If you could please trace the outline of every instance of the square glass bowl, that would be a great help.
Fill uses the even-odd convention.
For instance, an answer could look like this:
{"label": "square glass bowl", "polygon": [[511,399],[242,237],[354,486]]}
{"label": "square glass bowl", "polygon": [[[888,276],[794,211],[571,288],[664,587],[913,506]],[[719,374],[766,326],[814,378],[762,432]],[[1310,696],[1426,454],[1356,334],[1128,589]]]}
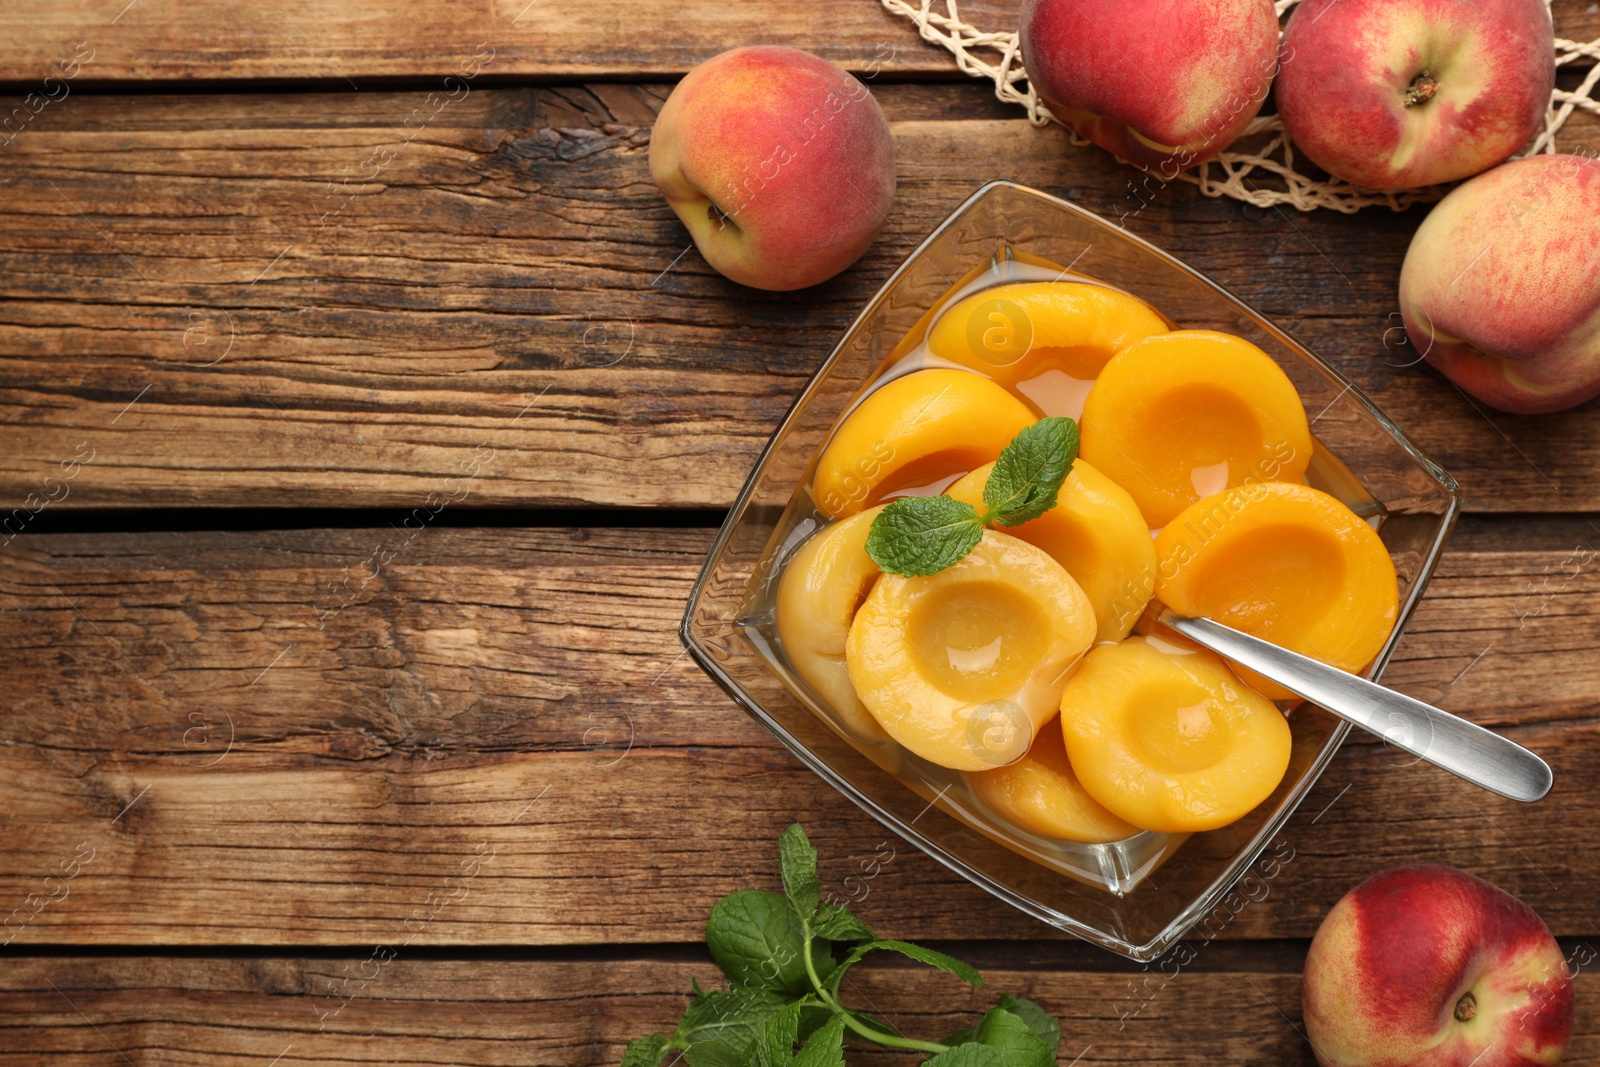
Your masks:
{"label": "square glass bowl", "polygon": [[1401,592],[1397,626],[1367,673],[1376,679],[1386,664],[1432,572],[1461,505],[1459,487],[1351,383],[1253,309],[1187,265],[1094,214],[1026,186],[993,181],[967,200],[915,250],[864,308],[778,428],[739,495],[691,592],[680,633],[684,646],[706,672],[801,761],[900,836],[994,895],[1060,929],[1135,960],[1155,960],[1214,907],[1275,836],[1318,778],[1350,727],[1316,707],[1304,706],[1290,716],[1293,744],[1289,769],[1277,790],[1245,818],[1220,830],[1190,835],[1143,834],[1111,845],[1077,844],[1032,837],[993,818],[959,786],[960,775],[857,735],[787,666],[775,634],[773,603],[777,576],[788,555],[825,521],[804,492],[817,455],[842,416],[882,370],[921,343],[936,311],[959,295],[1003,281],[1061,278],[1096,281],[1137,295],[1183,328],[1217,329],[1245,337],[1271,355],[1299,389],[1317,442],[1308,481],[1344,500],[1377,528],[1395,563]]}

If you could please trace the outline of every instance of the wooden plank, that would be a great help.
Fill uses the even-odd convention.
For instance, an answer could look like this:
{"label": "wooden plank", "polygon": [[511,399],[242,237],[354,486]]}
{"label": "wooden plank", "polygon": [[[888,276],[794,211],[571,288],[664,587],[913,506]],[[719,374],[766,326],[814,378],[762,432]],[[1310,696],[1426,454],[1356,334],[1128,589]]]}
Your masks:
{"label": "wooden plank", "polygon": [[[120,1050],[134,1057],[160,1050],[166,1063],[216,1062],[218,1055],[267,1063],[282,1053],[281,1067],[332,1062],[595,1065],[618,1063],[625,1040],[673,1025],[692,977],[706,984],[718,975],[710,964],[458,963],[407,960],[401,955],[363,985],[343,985],[348,974],[375,974],[365,960],[187,961],[28,960],[16,963],[0,984],[7,1047],[37,1063],[110,1063]],[[951,978],[877,965],[853,975],[847,1002],[874,1005],[907,1033],[933,1038],[970,1024],[1000,989],[1030,996],[1063,1015],[1065,1059],[1093,1047],[1080,1064],[1112,1062],[1310,1064],[1303,1039],[1276,1015],[1268,997],[1298,1019],[1298,978],[1281,972],[1186,976],[1189,988],[1117,1029],[1131,996],[1126,974],[989,972],[990,989],[967,993]],[[911,1062],[859,1052],[852,1062]]]}
{"label": "wooden plank", "polygon": [[[3,874],[0,891],[12,903],[14,944],[322,945],[382,942],[414,935],[427,945],[646,943],[697,938],[710,900],[739,888],[774,885],[773,842],[784,825],[801,820],[825,854],[824,877],[837,896],[859,890],[858,863],[893,853],[859,910],[868,921],[892,922],[918,938],[1038,939],[1064,936],[997,902],[897,840],[772,744],[635,748],[622,761],[552,751],[425,760],[386,755],[356,764],[237,753],[207,767],[196,751],[168,758],[54,752],[16,746],[5,756]],[[1584,886],[1600,862],[1600,850],[1587,831],[1597,817],[1591,778],[1600,743],[1594,726],[1514,727],[1509,735],[1547,756],[1559,781],[1552,796],[1533,809],[1475,793],[1430,767],[1409,765],[1377,745],[1348,745],[1281,836],[1289,857],[1265,902],[1215,919],[1222,938],[1310,936],[1328,907],[1363,877],[1406,862],[1445,862],[1479,873],[1530,901],[1560,935],[1595,936],[1600,912]],[[736,714],[730,709],[696,708],[693,715]],[[61,874],[82,871],[64,891]]]}
{"label": "wooden plank", "polygon": [[[1261,213],[1178,186],[1134,195],[1130,172],[1103,154],[1005,117],[977,86],[900,86],[884,93],[899,147],[899,197],[882,238],[851,272],[804,294],[754,294],[713,274],[646,178],[646,140],[665,86],[596,86],[590,90],[477,90],[436,114],[416,140],[396,131],[422,102],[416,94],[150,98],[77,98],[12,144],[0,231],[0,500],[14,508],[62,491],[44,482],[75,456],[91,456],[56,506],[416,505],[438,492],[471,506],[727,506],[772,429],[856,311],[912,246],[984,180],[1004,175],[1067,195],[1177,252],[1277,318],[1372,393],[1466,488],[1472,510],[1600,508],[1600,424],[1583,411],[1522,420],[1484,413],[1431,370],[1407,367],[1411,349],[1394,349],[1394,282],[1416,214]],[[396,154],[374,181],[342,183],[389,149]]]}
{"label": "wooden plank", "polygon": [[[15,933],[17,944],[354,944],[385,940],[483,848],[495,858],[473,874],[469,894],[425,925],[419,944],[552,944],[694,940],[701,916],[685,904],[772,879],[772,840],[787,822],[802,819],[821,846],[831,885],[888,839],[898,856],[872,883],[862,914],[902,925],[908,937],[1037,938],[1052,934],[903,846],[786,754],[678,653],[672,630],[708,533],[696,530],[425,530],[404,543],[367,530],[24,536],[0,552],[0,665],[11,701],[0,731],[0,901],[59,892],[42,881],[86,848],[94,857],[60,903],[43,908]],[[1449,556],[1394,669],[1397,682],[1483,723],[1501,725],[1553,763],[1558,785],[1547,801],[1526,807],[1471,791],[1374,743],[1347,745],[1282,836],[1295,855],[1264,900],[1229,923],[1224,937],[1309,937],[1323,910],[1359,878],[1396,863],[1430,858],[1476,870],[1529,899],[1564,936],[1600,936],[1595,896],[1574,890],[1600,863],[1592,769],[1600,751],[1593,661],[1600,578],[1568,548],[1581,522],[1466,539],[1523,542],[1529,551],[1472,548]]]}
{"label": "wooden plank", "polygon": [[[175,1065],[226,1062],[276,1063],[281,1067],[360,1062],[594,1067],[617,1064],[627,1039],[674,1026],[692,978],[711,988],[720,976],[710,962],[632,959],[608,962],[448,961],[408,958],[405,949],[392,958],[221,960],[217,959],[14,959],[0,977],[0,1061],[74,1065],[158,1062]],[[985,966],[986,987],[972,991],[948,977],[876,960],[853,971],[844,1002],[880,1012],[907,1034],[932,1040],[972,1023],[1004,991],[1034,999],[1062,1021],[1061,1063],[1142,1063],[1176,1067],[1313,1065],[1303,1031],[1299,971],[1305,946],[1292,945],[1272,965],[1233,962],[1224,946],[1197,953],[1189,969],[1147,974],[1110,964],[1090,969]],[[1578,973],[1577,1019],[1566,1062],[1583,1065],[1600,1057],[1600,984],[1591,967]],[[853,1045],[853,1063],[913,1062]]]}
{"label": "wooden plank", "polygon": [[[950,53],[919,41],[912,23],[893,17],[872,0],[818,0],[804,5],[750,0],[676,0],[662,5],[621,0],[464,0],[406,12],[371,0],[286,0],[282,3],[230,4],[220,0],[179,8],[134,0],[126,4],[70,0],[49,7],[9,9],[0,25],[6,45],[0,53],[0,81],[41,80],[84,41],[93,49],[86,76],[97,81],[158,80],[315,79],[337,87],[375,77],[446,76],[486,44],[495,51],[490,69],[497,75],[554,78],[675,76],[724,49],[747,44],[779,44],[805,48],[858,72],[958,76]],[[1600,34],[1600,19],[1583,0],[1558,0],[1554,5],[1558,35],[1586,41]],[[959,10],[969,23],[985,30],[1004,30],[1015,26],[1015,8],[998,0],[963,0]]]}
{"label": "wooden plank", "polygon": [[[0,82],[40,80],[86,40],[94,56],[79,76],[96,81],[153,80],[315,79],[335,88],[369,87],[371,78],[435,78],[456,74],[462,60],[492,49],[486,71],[492,75],[571,80],[592,77],[675,77],[722,50],[744,45],[771,44],[805,48],[857,72],[958,76],[951,54],[918,41],[913,23],[892,16],[873,0],[823,0],[805,5],[747,0],[678,0],[660,4],[621,0],[459,0],[407,14],[372,0],[285,0],[281,3],[228,4],[220,0],[185,11],[136,0],[127,6],[70,0],[54,10],[9,10],[2,25],[6,44],[0,55]],[[961,5],[965,17],[998,26],[1012,16],[1000,0],[975,0]],[[1578,13],[1582,5],[1565,0],[1562,5]]]}
{"label": "wooden plank", "polygon": [[[646,140],[665,87],[594,86],[591,90],[476,90],[426,120],[425,137],[396,132],[423,102],[417,94],[141,97],[135,110],[121,98],[73,97],[10,145],[0,237],[0,503],[31,508],[53,493],[60,508],[118,505],[416,505],[438,493],[469,506],[727,506],[781,415],[863,302],[918,240],[985,179],[1007,176],[1065,195],[1164,245],[1273,315],[1361,384],[1463,483],[1475,511],[1600,509],[1600,423],[1585,410],[1534,419],[1487,414],[1393,343],[1395,277],[1417,215],[1265,212],[1203,197],[1187,185],[1135,194],[1127,168],[1018,119],[1004,118],[979,86],[883,87],[899,151],[900,193],[882,239],[843,277],[801,294],[761,294],[726,283],[703,263],[646,176]],[[90,456],[62,496],[54,479],[74,456]],[[374,152],[396,153],[373,181],[339,184],[378,165]]]}
{"label": "wooden plank", "polygon": [[[235,751],[308,757],[451,756],[530,750],[607,751],[625,737],[642,746],[759,744],[763,735],[737,714],[685,721],[683,709],[727,703],[683,656],[674,633],[692,582],[712,538],[707,530],[385,528],[377,530],[22,536],[0,552],[0,655],[12,700],[0,736],[16,743],[156,756],[181,751],[193,710],[236,723]],[[1523,551],[1470,549],[1448,552],[1385,677],[1392,685],[1491,727],[1583,719],[1600,703],[1600,678],[1592,669],[1600,607],[1600,534],[1581,523]],[[278,704],[270,724],[255,716],[263,690]],[[91,705],[95,714],[63,717],[77,705]]]}

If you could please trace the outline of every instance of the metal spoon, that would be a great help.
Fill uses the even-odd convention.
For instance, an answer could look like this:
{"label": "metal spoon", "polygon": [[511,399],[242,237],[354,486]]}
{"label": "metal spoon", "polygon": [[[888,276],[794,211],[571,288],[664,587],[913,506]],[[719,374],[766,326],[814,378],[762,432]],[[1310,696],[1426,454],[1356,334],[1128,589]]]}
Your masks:
{"label": "metal spoon", "polygon": [[1539,756],[1514,742],[1452,714],[1342,670],[1207,619],[1181,616],[1165,608],[1158,619],[1175,631],[1218,654],[1253,671],[1401,749],[1481,787],[1514,800],[1529,802],[1544,798],[1553,784],[1552,770]]}

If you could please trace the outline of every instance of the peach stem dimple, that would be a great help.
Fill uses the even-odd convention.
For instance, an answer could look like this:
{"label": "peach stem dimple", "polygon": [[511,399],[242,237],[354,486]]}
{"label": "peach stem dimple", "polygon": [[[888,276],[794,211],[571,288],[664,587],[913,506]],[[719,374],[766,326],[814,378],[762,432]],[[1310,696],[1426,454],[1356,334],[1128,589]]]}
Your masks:
{"label": "peach stem dimple", "polygon": [[724,211],[714,202],[708,201],[707,215],[709,220],[717,224],[719,230],[725,226],[737,228],[737,225],[730,214]]}
{"label": "peach stem dimple", "polygon": [[1413,78],[1404,95],[1404,107],[1414,107],[1425,103],[1434,96],[1438,88],[1438,82],[1428,71],[1421,71]]}

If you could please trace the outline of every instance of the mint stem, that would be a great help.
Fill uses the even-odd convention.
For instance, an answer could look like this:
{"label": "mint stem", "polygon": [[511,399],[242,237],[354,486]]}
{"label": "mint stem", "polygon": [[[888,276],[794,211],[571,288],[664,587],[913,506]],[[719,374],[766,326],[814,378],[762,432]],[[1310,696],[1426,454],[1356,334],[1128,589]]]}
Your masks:
{"label": "mint stem", "polygon": [[842,1012],[845,1025],[858,1035],[883,1046],[936,1054],[948,1051],[950,1047],[939,1043],[898,1036],[867,1028],[848,1012]]}
{"label": "mint stem", "polygon": [[804,923],[803,960],[808,977],[818,996],[827,1007],[842,1017],[845,1026],[861,1037],[887,1047],[938,1054],[947,1051],[949,1047],[939,1043],[918,1040],[867,1028],[841,1005],[837,997],[837,985],[847,967],[843,966],[838,968],[831,986],[825,986],[817,973],[812,957],[813,936],[808,923]]}
{"label": "mint stem", "polygon": [[815,967],[812,955],[813,935],[808,922],[803,922],[803,961],[807,975],[814,988],[825,1003],[832,1007],[837,1007],[836,1001],[831,997],[821,981]]}

